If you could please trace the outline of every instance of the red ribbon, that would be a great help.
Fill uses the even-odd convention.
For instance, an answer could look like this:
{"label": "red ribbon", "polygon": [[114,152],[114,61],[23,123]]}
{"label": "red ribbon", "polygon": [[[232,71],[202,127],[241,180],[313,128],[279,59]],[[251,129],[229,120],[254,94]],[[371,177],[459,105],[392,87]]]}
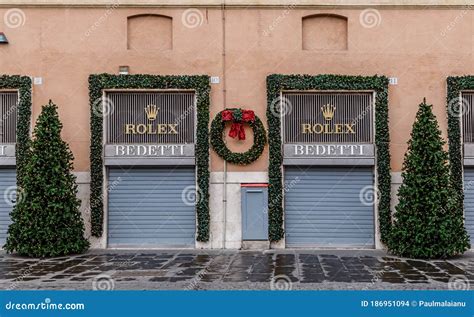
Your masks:
{"label": "red ribbon", "polygon": [[233,121],[228,135],[232,138],[238,137],[239,140],[245,140],[246,136],[245,137],[245,132],[243,122],[252,122],[255,120],[255,116],[254,111],[250,110],[241,110],[242,114],[242,118],[241,121],[235,121],[234,114],[232,110],[224,110],[221,114],[222,119],[224,122],[229,121]]}

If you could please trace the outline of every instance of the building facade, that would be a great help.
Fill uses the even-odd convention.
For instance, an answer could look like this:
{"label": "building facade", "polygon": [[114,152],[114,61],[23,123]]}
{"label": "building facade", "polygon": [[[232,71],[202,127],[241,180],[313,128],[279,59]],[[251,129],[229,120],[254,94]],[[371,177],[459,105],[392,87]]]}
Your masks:
{"label": "building facade", "polygon": [[[468,0],[368,1],[258,1],[175,1],[171,0],[75,1],[0,1],[0,75],[31,77],[31,128],[43,105],[51,99],[59,106],[64,138],[72,149],[86,233],[95,248],[208,248],[277,247],[383,248],[384,220],[396,204],[402,165],[417,107],[425,97],[432,106],[447,139],[449,109],[460,109],[465,185],[474,181],[472,141],[473,86],[461,89],[456,100],[448,98],[447,77],[474,75],[474,13]],[[227,163],[205,140],[210,136],[211,122],[227,108],[250,110],[262,121],[269,141],[257,160],[245,165]],[[9,194],[15,186],[15,145],[18,141],[19,109],[16,105],[28,97],[18,86],[0,83],[0,99],[2,107],[0,188],[6,198],[0,205],[0,242],[5,239],[12,204]],[[229,152],[246,152],[255,142],[251,124],[242,124],[246,139],[229,137],[230,124],[226,124],[223,137]],[[466,186],[465,213],[467,231],[474,237],[474,186]]]}

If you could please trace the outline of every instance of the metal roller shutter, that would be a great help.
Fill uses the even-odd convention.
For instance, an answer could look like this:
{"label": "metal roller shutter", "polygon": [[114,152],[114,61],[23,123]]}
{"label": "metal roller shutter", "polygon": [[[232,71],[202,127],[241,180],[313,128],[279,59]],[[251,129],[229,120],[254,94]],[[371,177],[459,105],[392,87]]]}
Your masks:
{"label": "metal roller shutter", "polygon": [[474,244],[474,168],[465,168],[464,173],[464,192],[465,196],[464,200],[465,216],[465,226],[467,231],[470,236],[471,248]]}
{"label": "metal roller shutter", "polygon": [[195,207],[189,200],[188,195],[195,190],[195,167],[170,167],[157,168],[109,169],[108,219],[108,245],[114,247],[129,247],[152,246],[175,247],[194,247],[196,226]]}
{"label": "metal roller shutter", "polygon": [[359,195],[363,189],[373,187],[373,172],[371,168],[333,167],[328,168],[316,167],[303,167],[285,167],[285,220],[286,242],[287,246],[303,247],[307,246],[374,247],[374,208],[372,204],[362,202]]}
{"label": "metal roller shutter", "polygon": [[15,199],[16,185],[16,169],[0,169],[0,194],[2,195],[0,198],[0,249],[6,241],[8,227],[11,222],[10,215],[13,208],[11,199]]}

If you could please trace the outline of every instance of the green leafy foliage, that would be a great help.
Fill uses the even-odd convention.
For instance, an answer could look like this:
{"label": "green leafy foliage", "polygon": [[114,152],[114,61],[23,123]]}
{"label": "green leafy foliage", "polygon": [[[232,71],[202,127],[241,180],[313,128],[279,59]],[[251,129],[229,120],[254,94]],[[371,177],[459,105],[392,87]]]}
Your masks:
{"label": "green leafy foliage", "polygon": [[225,123],[222,119],[222,111],[217,114],[211,124],[210,138],[212,147],[221,158],[230,163],[240,165],[247,165],[257,160],[261,155],[264,149],[266,142],[266,131],[260,119],[256,115],[254,121],[248,123],[252,128],[254,136],[254,143],[250,149],[243,153],[236,153],[229,150],[223,139],[223,135],[225,127]]}
{"label": "green leafy foliage", "polygon": [[195,90],[197,103],[197,133],[196,146],[197,184],[199,189],[200,197],[196,205],[198,228],[196,240],[201,241],[208,241],[210,226],[209,201],[209,119],[210,91],[209,76],[205,75],[185,76],[178,76],[146,75],[142,74],[130,75],[97,74],[89,76],[89,89],[91,132],[90,168],[91,172],[91,192],[90,196],[91,212],[91,231],[93,236],[100,237],[103,232],[103,176],[103,116],[100,111],[103,91],[105,89],[172,89]]}
{"label": "green leafy foliage", "polygon": [[17,179],[17,186],[21,188],[24,174],[24,168],[28,159],[30,123],[31,123],[31,79],[26,76],[21,76],[15,75],[11,76],[7,75],[2,75],[0,78],[0,89],[13,89],[18,90],[19,94],[17,127],[16,132],[16,157]]}
{"label": "green leafy foliage", "polygon": [[[458,198],[458,211],[459,217],[463,217],[464,207],[463,176],[462,144],[461,135],[461,129],[460,118],[463,110],[460,98],[461,91],[474,90],[474,76],[463,76],[459,77],[447,77],[447,104],[448,126],[449,163],[451,178],[451,183]],[[457,110],[452,108],[457,105],[459,107]]]}
{"label": "green leafy foliage", "polygon": [[402,173],[403,182],[399,190],[399,202],[396,208],[389,246],[390,251],[397,255],[418,258],[436,258],[453,256],[462,253],[469,248],[468,236],[463,223],[463,218],[458,211],[460,197],[456,195],[456,189],[451,185],[448,161],[448,153],[442,148],[445,144],[435,116],[432,111],[432,106],[423,101],[419,106],[404,162]]}
{"label": "green leafy foliage", "polygon": [[22,179],[22,188],[17,199],[17,203],[11,214],[12,222],[8,230],[8,236],[5,248],[8,252],[15,252],[21,255],[36,257],[50,257],[84,252],[89,247],[89,243],[84,237],[84,225],[79,211],[80,201],[76,198],[77,186],[75,182],[75,177],[72,173],[73,165],[73,156],[67,144],[62,140],[60,135],[62,127],[57,112],[57,107],[51,103],[44,106],[34,129],[34,138],[30,143],[29,155],[24,168]]}
{"label": "green leafy foliage", "polygon": [[369,77],[361,76],[326,75],[283,75],[275,74],[267,77],[267,117],[269,134],[269,238],[273,241],[278,241],[284,237],[283,222],[283,213],[282,154],[281,125],[280,112],[291,111],[291,104],[289,109],[281,109],[281,104],[285,105],[285,101],[278,102],[282,90],[344,90],[351,91],[370,90],[375,92],[375,136],[377,171],[377,186],[380,193],[378,203],[379,224],[382,242],[387,243],[389,237],[391,225],[390,198],[391,181],[390,168],[388,104],[388,79],[384,76],[373,76]]}

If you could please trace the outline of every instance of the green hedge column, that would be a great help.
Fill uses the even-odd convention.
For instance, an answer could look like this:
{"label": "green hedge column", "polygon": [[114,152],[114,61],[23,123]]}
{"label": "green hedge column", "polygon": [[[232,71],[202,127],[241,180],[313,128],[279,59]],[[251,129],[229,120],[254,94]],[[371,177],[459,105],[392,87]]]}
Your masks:
{"label": "green hedge column", "polygon": [[458,209],[461,217],[463,216],[464,206],[463,177],[462,145],[461,136],[461,130],[460,119],[462,115],[466,110],[462,108],[466,105],[465,104],[460,97],[462,92],[468,90],[474,90],[474,76],[464,76],[460,77],[447,77],[447,104],[448,126],[448,139],[449,151],[448,149],[452,186],[455,188],[458,199]]}
{"label": "green hedge column", "polygon": [[28,156],[30,127],[31,123],[31,110],[32,106],[31,97],[31,78],[24,76],[13,75],[15,76],[2,75],[0,78],[0,89],[13,89],[18,90],[19,94],[17,125],[16,132],[16,158],[17,180],[17,186],[21,187],[23,182],[24,174],[24,169],[26,164],[26,160]]}
{"label": "green hedge column", "polygon": [[[195,91],[197,102],[197,130],[196,151],[197,181],[200,195],[196,207],[198,226],[197,241],[208,241],[210,225],[209,202],[209,112],[210,101],[209,96],[210,91],[209,76],[204,75],[190,76],[131,75],[98,74],[89,76],[89,93],[91,117],[91,151],[90,156],[91,168],[91,193],[90,195],[92,236],[100,237],[103,232],[103,155],[103,117],[106,113],[102,114],[102,90],[107,89],[188,89]],[[106,110],[114,105],[104,105]]]}
{"label": "green hedge column", "polygon": [[267,116],[269,131],[269,145],[270,149],[269,158],[269,239],[274,242],[284,238],[283,221],[283,209],[282,156],[281,123],[279,113],[284,113],[289,110],[285,100],[280,100],[280,94],[282,90],[345,90],[350,91],[371,90],[376,92],[375,105],[375,137],[378,184],[379,197],[378,204],[379,224],[382,242],[386,244],[389,238],[391,225],[390,198],[390,189],[391,185],[388,116],[388,79],[384,76],[374,76],[370,77],[333,75],[319,75],[315,76],[305,75],[281,75],[275,74],[267,77]]}

